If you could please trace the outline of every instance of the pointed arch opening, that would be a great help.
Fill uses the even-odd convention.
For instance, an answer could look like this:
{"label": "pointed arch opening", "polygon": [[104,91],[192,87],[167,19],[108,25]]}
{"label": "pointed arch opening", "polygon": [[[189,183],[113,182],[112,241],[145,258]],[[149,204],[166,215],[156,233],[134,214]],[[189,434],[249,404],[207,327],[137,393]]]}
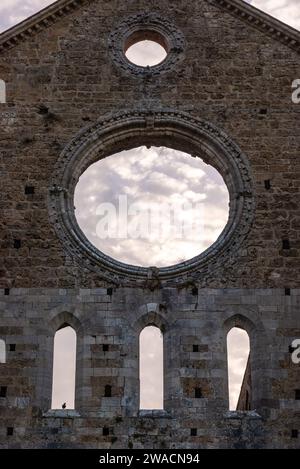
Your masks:
{"label": "pointed arch opening", "polygon": [[57,329],[54,338],[53,361],[52,399],[51,409],[75,409],[75,389],[76,367],[76,357],[77,335],[75,331],[69,324],[65,323]]}
{"label": "pointed arch opening", "polygon": [[4,80],[0,79],[0,102],[1,104],[5,104],[6,102],[6,85]]}
{"label": "pointed arch opening", "polygon": [[164,409],[164,368],[163,364],[164,360],[163,341],[163,334],[160,328],[153,325],[148,325],[141,331],[139,339],[139,362],[140,392],[140,410],[160,410]]}
{"label": "pointed arch opening", "polygon": [[229,410],[251,410],[251,378],[250,355],[250,341],[248,333],[243,329],[239,327],[232,327],[227,335],[227,350],[228,372],[229,404]]}
{"label": "pointed arch opening", "polygon": [[1,364],[5,364],[6,362],[6,344],[4,340],[2,339],[0,339],[0,362]]}

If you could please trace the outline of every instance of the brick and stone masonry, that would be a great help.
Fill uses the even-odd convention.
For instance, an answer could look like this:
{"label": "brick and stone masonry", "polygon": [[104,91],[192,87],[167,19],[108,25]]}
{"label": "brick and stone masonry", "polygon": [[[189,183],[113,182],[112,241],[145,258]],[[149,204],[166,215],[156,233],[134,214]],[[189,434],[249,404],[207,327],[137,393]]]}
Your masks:
{"label": "brick and stone masonry", "polygon": [[[291,361],[291,342],[300,336],[300,218],[299,209],[300,167],[300,106],[292,102],[292,81],[300,77],[300,33],[239,0],[178,0],[172,1],[60,0],[0,36],[0,77],[6,84],[6,102],[0,104],[1,221],[0,225],[0,338],[6,342],[6,363],[0,364],[0,448],[299,448],[300,412],[300,367]],[[171,268],[136,268],[111,260],[88,244],[77,226],[73,206],[73,192],[79,177],[90,164],[108,155],[143,144],[169,146],[202,158],[221,172],[230,193],[230,214],[228,224],[219,241],[198,258]],[[149,324],[155,324],[164,332],[165,410],[139,412],[138,340],[140,331]],[[77,332],[76,410],[51,411],[52,367],[54,333],[64,324],[70,324]],[[247,410],[242,394],[237,412],[229,412],[226,342],[227,332],[234,326],[245,328],[251,339],[251,354],[246,382],[252,410]],[[123,52],[135,33],[140,39],[146,33],[162,42],[169,54],[162,64],[146,69],[128,63]],[[111,397],[104,397],[106,385],[111,385]],[[111,344],[104,357],[102,344]],[[195,389],[201,389],[200,397],[196,397]]]}

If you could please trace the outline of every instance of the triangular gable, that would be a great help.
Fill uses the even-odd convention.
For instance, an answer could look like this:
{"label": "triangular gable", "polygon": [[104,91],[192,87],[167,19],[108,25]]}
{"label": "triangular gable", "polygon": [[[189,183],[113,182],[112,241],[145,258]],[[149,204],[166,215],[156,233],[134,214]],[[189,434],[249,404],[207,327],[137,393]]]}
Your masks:
{"label": "triangular gable", "polygon": [[9,29],[0,34],[0,51],[11,48],[33,36],[40,31],[49,27],[57,21],[71,13],[86,3],[86,0],[57,0],[57,1]]}
{"label": "triangular gable", "polygon": [[[218,6],[227,12],[278,41],[295,50],[300,53],[300,32],[278,20],[250,5],[242,0],[205,0],[210,4]],[[0,52],[13,47],[19,43],[25,41],[32,36],[44,29],[49,27],[57,21],[75,10],[87,2],[87,0],[59,0],[44,9],[8,30],[0,34]]]}
{"label": "triangular gable", "polygon": [[209,3],[217,5],[229,13],[259,30],[269,36],[295,50],[300,54],[300,32],[292,27],[280,21],[266,13],[245,2],[242,0],[205,0]]}

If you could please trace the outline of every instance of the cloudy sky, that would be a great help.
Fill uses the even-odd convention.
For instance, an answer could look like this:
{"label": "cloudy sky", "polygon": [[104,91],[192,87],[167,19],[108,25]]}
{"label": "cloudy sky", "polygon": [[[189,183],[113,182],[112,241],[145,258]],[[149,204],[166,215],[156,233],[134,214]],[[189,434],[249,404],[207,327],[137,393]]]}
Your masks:
{"label": "cloudy sky", "polygon": [[[165,266],[189,259],[200,253],[216,240],[227,222],[229,198],[227,189],[222,178],[214,168],[184,153],[162,147],[148,149],[141,147],[114,155],[94,164],[82,175],[76,188],[75,197],[76,214],[79,225],[93,244],[107,254],[124,262],[146,266]],[[127,203],[127,209],[122,211],[121,199]],[[107,207],[106,202],[113,203]],[[123,231],[127,222],[127,230]]]}
{"label": "cloudy sky", "polygon": [[[195,256],[214,241],[226,223],[228,212],[228,194],[222,179],[215,170],[198,159],[194,159],[185,154],[168,149],[158,148],[147,149],[143,147],[116,155],[92,166],[80,179],[75,196],[76,213],[79,225],[91,241],[106,253],[123,261],[141,265],[168,265]],[[170,232],[162,231],[162,227],[155,217],[147,236],[136,238],[136,234],[146,222],[139,211],[152,213],[150,209],[165,205],[171,201],[175,203],[184,201],[192,206],[201,222],[196,228],[196,235],[182,238],[174,238]],[[141,345],[143,371],[140,376],[144,384],[141,398],[142,408],[161,408],[161,393],[157,393],[157,389],[162,389],[162,358],[161,335],[155,328],[151,328],[144,335]],[[74,387],[73,380],[75,356],[73,350],[76,342],[74,334],[69,327],[57,333],[56,342],[58,354],[64,354],[64,363],[69,362],[70,367],[59,368],[62,361],[59,357],[55,360],[54,384],[55,396],[53,407],[60,407],[63,402],[67,401],[67,407],[72,407],[74,398],[69,388]],[[233,409],[237,399],[248,353],[248,337],[243,331],[235,330],[227,337],[230,348],[229,358],[231,363],[230,382],[231,386],[230,401]],[[45,7],[54,2],[50,0],[0,0],[0,32],[5,30]],[[300,0],[253,0],[249,3],[300,30]],[[134,234],[133,238],[119,238],[115,234],[118,230],[118,218],[112,215],[110,227],[114,232],[113,240],[103,237],[108,227],[101,223],[108,212],[103,204],[108,203],[113,204],[118,215],[118,204],[120,195],[127,197],[127,202],[132,211],[128,218],[129,231]],[[164,52],[160,47],[148,43],[143,49],[138,46],[127,52],[128,58],[142,65],[151,65],[164,58]],[[191,212],[187,211],[182,215],[181,222],[191,219]]]}

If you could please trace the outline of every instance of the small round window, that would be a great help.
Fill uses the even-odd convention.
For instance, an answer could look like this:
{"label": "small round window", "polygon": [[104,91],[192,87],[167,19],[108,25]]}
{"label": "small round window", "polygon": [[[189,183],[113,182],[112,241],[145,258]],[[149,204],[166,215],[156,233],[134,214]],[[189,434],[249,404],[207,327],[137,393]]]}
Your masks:
{"label": "small round window", "polygon": [[181,31],[172,23],[169,20],[154,13],[147,13],[143,14],[139,14],[124,18],[121,22],[111,33],[108,40],[108,44],[112,59],[123,71],[128,72],[140,77],[147,76],[156,76],[163,72],[168,72],[180,62],[184,57],[184,37]]}
{"label": "small round window", "polygon": [[124,48],[124,52],[128,60],[135,65],[143,67],[152,67],[158,65],[164,61],[167,56],[169,47],[165,38],[159,33],[152,31],[137,31],[130,36],[125,42]]}

